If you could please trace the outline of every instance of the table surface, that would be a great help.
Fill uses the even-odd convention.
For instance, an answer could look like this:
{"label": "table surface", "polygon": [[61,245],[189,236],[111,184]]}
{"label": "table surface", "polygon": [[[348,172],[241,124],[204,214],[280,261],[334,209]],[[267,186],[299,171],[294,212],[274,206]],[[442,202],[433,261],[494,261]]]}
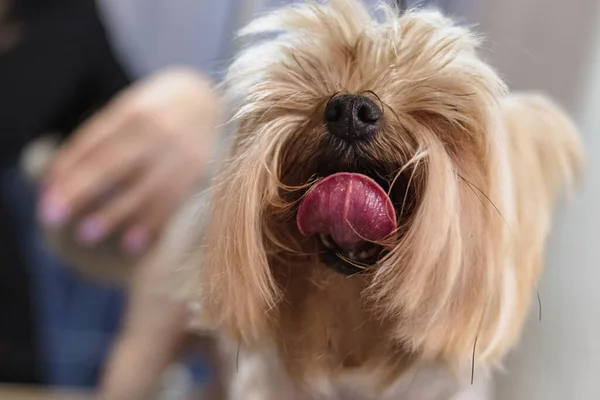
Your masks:
{"label": "table surface", "polygon": [[[0,400],[94,400],[95,398],[92,394],[83,392],[68,392],[39,388],[34,388],[5,385],[0,384]],[[211,400],[222,399],[223,397],[220,391],[214,389],[192,394],[190,400]]]}
{"label": "table surface", "polygon": [[4,386],[0,385],[0,400],[92,400],[93,396],[87,394],[72,392],[62,392],[39,389],[34,389],[22,387],[8,386]]}

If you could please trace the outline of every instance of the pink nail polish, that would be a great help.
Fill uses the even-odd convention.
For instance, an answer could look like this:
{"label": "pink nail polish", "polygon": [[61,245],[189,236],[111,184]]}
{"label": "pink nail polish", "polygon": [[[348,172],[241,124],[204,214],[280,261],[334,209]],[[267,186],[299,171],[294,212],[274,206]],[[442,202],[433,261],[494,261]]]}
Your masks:
{"label": "pink nail polish", "polygon": [[146,229],[138,227],[130,229],[124,234],[122,241],[122,245],[123,249],[127,254],[132,255],[138,255],[146,250],[149,242],[149,235]]}
{"label": "pink nail polish", "polygon": [[41,205],[40,214],[41,222],[46,226],[50,228],[57,228],[64,224],[67,220],[69,216],[68,207],[63,203],[54,197],[47,195],[42,198]]}
{"label": "pink nail polish", "polygon": [[107,231],[105,223],[102,221],[94,218],[90,218],[85,220],[78,226],[76,236],[78,242],[84,245],[94,245],[101,241],[106,235]]}

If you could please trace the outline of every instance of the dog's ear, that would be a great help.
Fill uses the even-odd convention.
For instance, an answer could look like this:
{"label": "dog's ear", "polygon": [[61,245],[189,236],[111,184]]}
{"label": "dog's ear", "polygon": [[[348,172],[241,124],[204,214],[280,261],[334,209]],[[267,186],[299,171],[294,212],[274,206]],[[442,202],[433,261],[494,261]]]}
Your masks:
{"label": "dog's ear", "polygon": [[[265,230],[265,208],[278,193],[273,189],[271,172],[265,167],[263,159],[269,148],[259,143],[249,144],[243,141],[250,138],[251,133],[238,131],[236,136],[238,140],[234,146],[234,153],[217,176],[211,190],[206,234],[204,238],[200,263],[202,301],[212,321],[232,336],[250,342],[260,339],[268,327],[278,295],[278,289],[270,269],[264,244]],[[243,129],[251,129],[251,125],[242,124]]]}
{"label": "dog's ear", "polygon": [[508,151],[499,101],[505,94],[504,84],[495,72],[475,55],[476,39],[468,30],[454,26],[451,21],[437,13],[425,12],[410,12],[400,18],[404,48],[406,74],[414,80],[396,79],[383,88],[383,96],[394,110],[402,110],[403,129],[414,138],[419,161],[411,182],[418,188],[417,203],[406,232],[395,249],[384,259],[376,274],[372,292],[376,302],[393,321],[397,321],[394,337],[412,350],[428,358],[466,361],[470,359],[477,340],[477,357],[485,357],[496,350],[495,333],[504,328],[496,326],[510,318],[512,306],[503,302],[502,293],[510,291],[514,282],[512,265],[506,265],[510,259],[510,228],[513,218],[509,193],[511,184],[507,162]]}
{"label": "dog's ear", "polygon": [[556,198],[556,194],[566,189],[568,195],[583,173],[585,155],[577,128],[573,122],[559,106],[543,95],[532,93],[517,93],[506,99],[503,104],[507,122],[507,127],[511,133],[511,145],[520,153],[529,153],[529,157],[524,157],[529,163],[528,168],[537,168],[539,175],[543,178],[538,182],[547,192],[548,200],[552,201]]}
{"label": "dog's ear", "polygon": [[[439,140],[429,132],[415,132],[422,138],[432,138],[426,144],[427,154],[417,167],[420,171],[415,179],[420,203],[411,219],[410,227],[397,246],[383,261],[376,274],[372,293],[377,303],[396,323],[392,334],[413,351],[428,359],[441,358],[452,361],[468,359],[486,318],[499,312],[498,296],[505,284],[502,280],[507,231],[501,217],[494,208],[493,200],[486,200],[483,193],[488,192],[486,170],[481,165],[471,164],[472,173],[467,176],[458,175],[453,160]],[[481,337],[480,350],[486,349],[486,341]]]}

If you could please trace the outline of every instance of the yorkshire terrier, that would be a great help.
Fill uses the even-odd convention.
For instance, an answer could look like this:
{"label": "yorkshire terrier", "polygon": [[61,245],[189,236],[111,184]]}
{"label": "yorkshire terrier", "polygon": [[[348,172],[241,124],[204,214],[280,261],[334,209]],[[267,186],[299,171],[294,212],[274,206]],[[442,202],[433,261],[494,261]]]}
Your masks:
{"label": "yorkshire terrier", "polygon": [[478,37],[436,12],[409,10],[398,16],[398,8],[382,5],[378,20],[358,0],[332,0],[324,4],[311,2],[277,10],[252,22],[240,34],[263,39],[242,52],[231,65],[224,86],[227,99],[234,103],[236,129],[230,154],[212,185],[200,261],[198,326],[217,332],[228,361],[230,399],[488,399],[488,375],[517,341],[539,277],[554,205],[562,188],[572,183],[581,166],[582,152],[575,126],[562,110],[542,95],[510,95],[499,75],[477,55]]}
{"label": "yorkshire terrier", "polygon": [[292,400],[340,399],[485,400],[491,396],[489,375],[518,340],[540,273],[554,205],[562,189],[572,184],[582,165],[582,151],[575,126],[560,108],[541,95],[510,95],[499,75],[477,55],[478,37],[435,11],[404,10],[382,4],[377,19],[357,0],[333,0],[325,3],[308,2],[276,10],[252,22],[241,34],[259,39],[234,59],[223,86],[226,100],[233,104],[235,130],[230,153],[211,187],[199,250],[188,262],[197,273],[193,306],[195,327],[216,336],[221,345],[229,399]]}

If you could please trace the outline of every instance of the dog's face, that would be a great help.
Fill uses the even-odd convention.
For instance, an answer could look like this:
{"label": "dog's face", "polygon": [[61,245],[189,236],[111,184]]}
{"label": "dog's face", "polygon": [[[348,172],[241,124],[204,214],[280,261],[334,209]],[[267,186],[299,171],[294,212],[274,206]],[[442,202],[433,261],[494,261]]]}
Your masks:
{"label": "dog's face", "polygon": [[216,324],[248,346],[265,343],[277,345],[292,374],[372,366],[394,373],[420,359],[469,362],[477,340],[477,359],[490,358],[503,352],[507,334],[504,324],[512,306],[503,280],[507,230],[503,217],[508,189],[503,169],[506,153],[498,102],[505,89],[500,79],[475,53],[477,41],[470,33],[434,12],[409,12],[399,18],[393,9],[384,9],[383,22],[376,22],[356,0],[337,0],[325,5],[308,4],[278,11],[252,23],[244,33],[275,35],[241,54],[232,65],[226,83],[229,96],[237,103],[235,119],[239,125],[230,157],[216,181],[203,261],[206,302]]}

